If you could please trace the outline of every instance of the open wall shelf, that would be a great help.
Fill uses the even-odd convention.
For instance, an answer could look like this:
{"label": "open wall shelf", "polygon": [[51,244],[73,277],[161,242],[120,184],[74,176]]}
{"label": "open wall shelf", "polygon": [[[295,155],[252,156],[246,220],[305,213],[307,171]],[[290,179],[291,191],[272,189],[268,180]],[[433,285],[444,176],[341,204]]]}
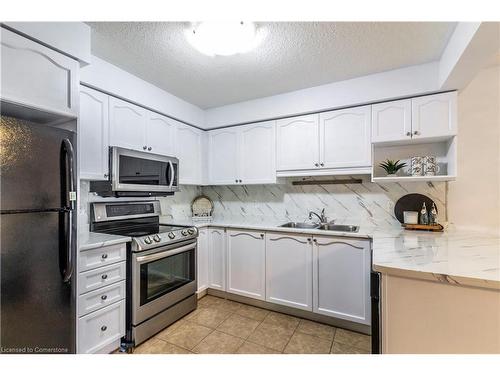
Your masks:
{"label": "open wall shelf", "polygon": [[[454,137],[447,139],[425,143],[420,142],[418,143],[396,144],[398,145],[376,144],[372,144],[372,158],[373,162],[372,175],[372,182],[380,183],[391,182],[444,181],[448,181],[455,180],[457,173],[457,140],[455,135]],[[413,156],[429,156],[427,155],[435,156],[440,169],[436,176],[410,176],[410,158]],[[385,171],[378,165],[387,159],[405,161],[407,165],[403,170],[400,170],[397,176],[387,176]]]}

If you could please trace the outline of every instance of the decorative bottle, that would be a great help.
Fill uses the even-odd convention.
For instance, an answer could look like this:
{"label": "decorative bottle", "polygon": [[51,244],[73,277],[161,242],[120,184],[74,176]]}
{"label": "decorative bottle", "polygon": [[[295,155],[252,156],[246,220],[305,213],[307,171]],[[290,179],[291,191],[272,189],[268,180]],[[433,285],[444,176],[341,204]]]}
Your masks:
{"label": "decorative bottle", "polygon": [[429,218],[425,202],[424,202],[421,210],[420,213],[419,223],[423,225],[428,225],[429,223]]}
{"label": "decorative bottle", "polygon": [[433,202],[431,210],[429,214],[429,224],[431,224],[432,225],[437,223],[437,210],[434,203]]}

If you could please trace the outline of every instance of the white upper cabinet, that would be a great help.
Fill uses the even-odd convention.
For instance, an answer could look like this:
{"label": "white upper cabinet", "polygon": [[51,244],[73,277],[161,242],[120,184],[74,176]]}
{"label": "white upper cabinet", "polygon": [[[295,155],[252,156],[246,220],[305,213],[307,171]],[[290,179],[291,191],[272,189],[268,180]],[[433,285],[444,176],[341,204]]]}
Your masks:
{"label": "white upper cabinet", "polygon": [[276,129],[274,121],[267,121],[243,126],[239,127],[240,133],[240,147],[239,178],[243,184],[253,184],[276,183],[276,166],[275,162],[276,158],[276,140],[275,133]]}
{"label": "white upper cabinet", "polygon": [[147,150],[157,154],[161,154],[169,156],[173,156],[175,151],[174,149],[175,141],[176,129],[178,122],[165,116],[149,111],[148,114],[146,128],[146,140]]}
{"label": "white upper cabinet", "polygon": [[456,117],[457,107],[456,100],[457,96],[456,92],[449,92],[440,94],[425,96],[412,99],[412,138],[426,138],[452,136],[457,134],[457,121]]}
{"label": "white upper cabinet", "polygon": [[266,233],[266,301],[304,310],[312,311],[312,245],[311,236],[293,235],[293,236],[286,233]]}
{"label": "white upper cabinet", "polygon": [[222,184],[253,184],[276,183],[275,154],[275,121],[264,122],[209,131],[208,135],[209,141],[209,184],[215,185]]}
{"label": "white upper cabinet", "polygon": [[180,164],[180,184],[201,185],[203,181],[202,174],[202,163],[204,147],[203,146],[203,131],[190,126],[179,123],[177,127],[176,144],[176,150],[175,155],[179,158]]}
{"label": "white upper cabinet", "polygon": [[119,146],[124,148],[142,151],[147,150],[146,135],[146,126],[148,114],[147,110],[138,106],[110,96],[109,101],[110,131],[110,145],[115,146]]}
{"label": "white upper cabinet", "polygon": [[238,169],[238,145],[239,133],[237,128],[235,127],[209,131],[209,183],[214,185],[219,184],[234,184],[239,182]]}
{"label": "white upper cabinet", "polygon": [[325,168],[338,168],[369,167],[371,164],[371,153],[370,130],[371,110],[370,106],[365,106],[333,111],[320,114],[320,167]]}
{"label": "white upper cabinet", "polygon": [[109,160],[109,127],[108,106],[109,96],[98,91],[82,86],[80,88],[80,109],[78,137],[80,142],[79,146],[80,162],[80,178],[91,180],[104,180],[108,178]]}
{"label": "white upper cabinet", "polygon": [[224,229],[220,228],[210,228],[208,231],[208,280],[208,284],[210,288],[226,291],[226,234]]}
{"label": "white upper cabinet", "polygon": [[397,142],[440,139],[452,137],[457,134],[457,121],[456,92],[450,92],[432,95],[428,95],[420,97],[377,104],[372,106],[372,143]]}
{"label": "white upper cabinet", "polygon": [[411,99],[408,99],[376,104],[372,105],[372,142],[382,142],[406,140],[410,139],[411,135]]}
{"label": "white upper cabinet", "polygon": [[319,114],[308,115],[277,120],[276,124],[277,134],[277,170],[307,170],[319,167]]}
{"label": "white upper cabinet", "polygon": [[264,232],[232,230],[227,230],[227,242],[228,246],[227,253],[227,292],[241,295],[261,300],[265,300],[265,255],[266,251],[265,244],[265,237]]}
{"label": "white upper cabinet", "polygon": [[48,48],[5,29],[1,27],[1,35],[0,40],[1,92],[2,100],[52,112],[56,112],[73,117],[77,117],[79,100],[78,99],[79,83],[78,74],[80,65],[77,61]]}
{"label": "white upper cabinet", "polygon": [[313,282],[314,300],[313,312],[368,325],[371,319],[370,294],[370,242],[366,240],[358,240],[328,237],[315,237],[313,241],[314,256],[313,261]]}

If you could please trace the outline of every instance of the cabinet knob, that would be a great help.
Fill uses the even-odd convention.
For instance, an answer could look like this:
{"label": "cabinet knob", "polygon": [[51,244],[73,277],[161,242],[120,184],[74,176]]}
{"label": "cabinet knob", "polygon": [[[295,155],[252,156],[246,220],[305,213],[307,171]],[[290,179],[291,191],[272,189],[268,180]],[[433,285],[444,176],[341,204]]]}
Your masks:
{"label": "cabinet knob", "polygon": [[107,330],[107,326],[106,325],[102,325],[104,326],[101,326],[101,331],[103,331],[103,332]]}
{"label": "cabinet knob", "polygon": [[316,165],[314,166],[319,167],[319,164],[317,163],[314,164]]}
{"label": "cabinet knob", "polygon": [[312,241],[316,243],[317,241],[317,239],[312,239],[314,240]]}
{"label": "cabinet knob", "polygon": [[411,132],[407,132],[406,134],[407,136],[411,136]]}
{"label": "cabinet knob", "polygon": [[101,298],[104,302],[107,298],[107,295],[102,295]]}
{"label": "cabinet knob", "polygon": [[105,173],[104,176],[104,178],[108,178],[109,176],[109,174]]}
{"label": "cabinet knob", "polygon": [[108,276],[107,274],[104,274],[100,277],[104,280],[106,280]]}
{"label": "cabinet knob", "polygon": [[307,238],[307,241],[310,242],[311,242],[311,238]]}
{"label": "cabinet knob", "polygon": [[152,149],[152,147],[148,147],[148,151],[151,151]]}
{"label": "cabinet knob", "polygon": [[324,166],[324,163],[320,163],[321,166]]}
{"label": "cabinet knob", "polygon": [[240,178],[239,183],[242,183],[242,180]]}
{"label": "cabinet knob", "polygon": [[108,255],[109,254],[102,254],[101,258],[104,260],[105,259],[107,259]]}
{"label": "cabinet knob", "polygon": [[260,236],[263,240],[264,237],[264,234],[262,233],[261,232]]}
{"label": "cabinet knob", "polygon": [[420,135],[420,132],[418,131],[414,131],[413,134],[416,135]]}
{"label": "cabinet knob", "polygon": [[238,183],[238,179],[235,179],[235,182]]}
{"label": "cabinet knob", "polygon": [[143,146],[143,150],[146,150],[147,148],[147,146]]}

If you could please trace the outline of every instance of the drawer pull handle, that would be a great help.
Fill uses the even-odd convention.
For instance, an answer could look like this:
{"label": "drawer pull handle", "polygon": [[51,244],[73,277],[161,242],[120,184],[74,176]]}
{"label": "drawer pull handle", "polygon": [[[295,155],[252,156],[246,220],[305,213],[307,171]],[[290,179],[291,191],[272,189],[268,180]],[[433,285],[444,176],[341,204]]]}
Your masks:
{"label": "drawer pull handle", "polygon": [[107,274],[104,274],[100,277],[104,280],[106,280],[108,276]]}
{"label": "drawer pull handle", "polygon": [[107,295],[102,295],[101,298],[103,301],[107,299]]}
{"label": "drawer pull handle", "polygon": [[102,254],[101,258],[104,260],[105,259],[107,259],[108,255],[109,254]]}
{"label": "drawer pull handle", "polygon": [[102,325],[104,326],[101,326],[101,331],[103,331],[103,332],[107,330],[107,326],[106,325]]}

